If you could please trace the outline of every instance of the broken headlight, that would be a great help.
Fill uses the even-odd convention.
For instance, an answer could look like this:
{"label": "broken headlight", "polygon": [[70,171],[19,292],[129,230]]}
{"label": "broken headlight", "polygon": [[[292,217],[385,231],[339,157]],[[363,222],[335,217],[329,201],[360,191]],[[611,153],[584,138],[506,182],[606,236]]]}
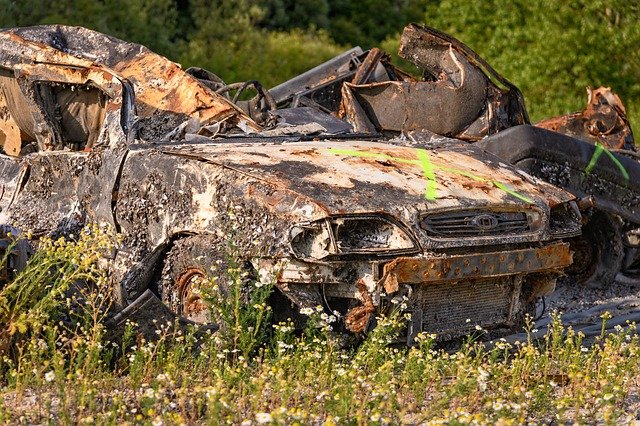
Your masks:
{"label": "broken headlight", "polygon": [[576,236],[581,233],[581,223],[582,217],[577,205],[573,200],[565,203],[559,204],[551,208],[550,219],[550,232],[553,237],[565,237]]}
{"label": "broken headlight", "polygon": [[325,219],[313,222],[295,225],[290,231],[291,249],[298,258],[308,258],[321,259],[331,256],[354,254],[397,255],[396,254],[413,252],[418,249],[417,242],[410,232],[401,225],[385,217],[373,216],[346,216]]}

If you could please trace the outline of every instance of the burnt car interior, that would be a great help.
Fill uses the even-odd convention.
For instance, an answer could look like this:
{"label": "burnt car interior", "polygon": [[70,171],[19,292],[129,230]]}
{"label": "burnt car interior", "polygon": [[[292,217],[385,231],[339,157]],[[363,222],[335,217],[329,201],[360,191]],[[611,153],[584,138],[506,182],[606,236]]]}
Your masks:
{"label": "burnt car interior", "polygon": [[46,82],[39,82],[34,85],[38,101],[46,115],[57,145],[63,145],[68,147],[72,150],[81,150],[92,147],[96,141],[101,130],[105,113],[106,95],[99,89],[90,85],[70,84],[59,84]]}
{"label": "burnt car interior", "polygon": [[[4,113],[0,122],[0,135],[4,152],[14,157],[38,150],[38,145],[43,149],[65,149],[77,151],[92,148],[100,133],[104,119],[107,96],[100,89],[89,84],[60,83],[49,81],[24,82],[26,91],[32,96],[31,101],[26,97],[22,87],[12,71],[0,68],[0,105]],[[33,117],[34,109],[29,107],[34,103],[39,112],[45,119],[40,122]]]}

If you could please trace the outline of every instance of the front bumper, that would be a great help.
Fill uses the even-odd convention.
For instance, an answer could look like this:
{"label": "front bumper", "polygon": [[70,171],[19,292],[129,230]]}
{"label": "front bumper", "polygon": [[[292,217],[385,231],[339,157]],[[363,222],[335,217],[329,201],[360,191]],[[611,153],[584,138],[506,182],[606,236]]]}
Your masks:
{"label": "front bumper", "polygon": [[288,262],[284,268],[278,271],[277,280],[279,285],[296,284],[325,284],[328,288],[333,285],[348,284],[357,292],[356,283],[358,279],[366,277],[369,282],[373,281],[384,286],[387,292],[393,292],[398,284],[431,284],[467,280],[473,280],[521,274],[557,271],[570,265],[572,261],[572,254],[567,243],[557,242],[539,247],[460,255],[414,256],[397,258],[389,260],[353,260],[313,263],[295,260]]}
{"label": "front bumper", "polygon": [[418,332],[425,331],[451,337],[469,333],[470,326],[479,325],[485,328],[510,327],[516,324],[524,309],[537,297],[551,292],[555,286],[555,279],[563,268],[572,264],[572,254],[567,243],[555,242],[544,246],[460,255],[398,257],[390,260],[353,260],[338,262],[312,264],[293,260],[278,274],[277,285],[298,307],[325,305],[331,310],[335,299],[352,299],[349,310],[344,312],[346,328],[355,333],[366,331],[371,316],[385,306],[384,300],[406,296],[407,311],[413,315],[407,330],[407,341],[411,343]]}
{"label": "front bumper", "polygon": [[391,293],[397,290],[399,284],[430,284],[475,279],[482,279],[527,273],[532,273],[558,270],[570,265],[572,261],[572,254],[567,243],[555,243],[544,247],[476,254],[448,256],[429,258],[402,257],[385,264],[383,268],[382,282],[387,292]]}

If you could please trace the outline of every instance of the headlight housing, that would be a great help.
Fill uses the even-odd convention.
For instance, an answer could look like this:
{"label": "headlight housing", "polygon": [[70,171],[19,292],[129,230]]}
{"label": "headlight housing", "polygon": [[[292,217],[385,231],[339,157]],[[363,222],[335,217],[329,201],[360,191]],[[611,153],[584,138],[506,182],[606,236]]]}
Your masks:
{"label": "headlight housing", "polygon": [[340,216],[299,224],[290,229],[290,242],[293,253],[298,257],[304,259],[322,259],[347,255],[367,255],[384,256],[418,252],[418,243],[409,230],[395,220],[382,216]]}
{"label": "headlight housing", "polygon": [[555,206],[551,208],[550,217],[550,233],[553,237],[560,238],[575,236],[580,235],[581,231],[582,219],[578,206],[574,201],[569,201]]}

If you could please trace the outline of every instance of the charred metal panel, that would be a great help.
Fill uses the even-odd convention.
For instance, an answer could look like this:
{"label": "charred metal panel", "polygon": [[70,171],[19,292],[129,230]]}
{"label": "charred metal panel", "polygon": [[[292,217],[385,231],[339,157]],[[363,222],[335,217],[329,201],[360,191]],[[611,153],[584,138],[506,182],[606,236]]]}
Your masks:
{"label": "charred metal panel", "polygon": [[260,127],[235,105],[181,69],[179,65],[150,51],[143,46],[127,42],[83,28],[58,25],[29,27],[9,29],[0,34],[0,64],[9,68],[19,64],[33,62],[67,64],[89,68],[98,65],[133,82],[136,92],[138,114],[146,123],[142,128],[142,138],[147,139],[156,139],[163,136],[185,121],[195,119],[202,125],[228,120],[234,125],[241,121],[257,131]]}
{"label": "charred metal panel", "polygon": [[[130,151],[123,169],[115,208],[117,221],[123,233],[125,246],[137,252],[146,253],[173,235],[188,232],[208,232],[222,240],[233,238],[238,246],[247,250],[248,256],[260,247],[270,247],[268,256],[288,250],[288,238],[289,224],[308,219],[322,217],[326,214],[318,205],[304,195],[276,185],[261,177],[254,177],[196,155],[180,154],[173,151],[166,153],[159,150]],[[240,233],[236,232],[239,226],[244,230]]]}
{"label": "charred metal panel", "polygon": [[7,211],[7,215],[24,231],[31,231],[36,236],[52,234],[63,235],[70,232],[76,232],[84,225],[86,217],[81,205],[81,201],[78,195],[78,188],[81,184],[81,176],[87,160],[88,154],[84,153],[62,153],[54,155],[33,155],[28,159],[29,169],[29,175],[25,185]]}
{"label": "charred metal panel", "polygon": [[[33,154],[25,158],[20,167],[24,168],[28,166],[28,173],[22,178],[25,182],[13,201],[6,209],[2,217],[17,225],[24,231],[30,231],[37,235],[55,234],[60,235],[77,232],[86,222],[114,225],[112,210],[113,191],[124,152],[119,155],[111,150],[103,153],[82,153],[62,152]],[[7,167],[12,164],[6,161]]]}
{"label": "charred metal panel", "polygon": [[343,84],[343,108],[347,119],[356,130],[363,131],[372,127],[380,131],[392,131],[399,132],[420,129],[427,129],[438,134],[473,141],[515,125],[529,123],[522,95],[516,87],[502,77],[472,50],[456,39],[431,28],[410,24],[403,32],[399,55],[423,69],[425,81],[390,81],[366,84]]}
{"label": "charred metal panel", "polygon": [[596,205],[604,210],[621,216],[635,223],[640,223],[640,165],[636,160],[591,144],[591,143],[545,129],[531,126],[518,126],[490,137],[476,144],[482,148],[497,155],[531,174],[555,185],[568,190],[582,198],[592,196]]}
{"label": "charred metal panel", "polygon": [[635,151],[636,149],[632,131],[627,117],[625,108],[620,98],[607,87],[600,87],[594,90],[587,88],[588,100],[586,108],[582,111],[562,116],[546,119],[537,123],[536,126],[561,133],[593,144],[598,143],[610,149],[623,149]]}
{"label": "charred metal panel", "polygon": [[[484,105],[483,100],[465,86],[458,90],[444,85],[415,82],[381,82],[361,86],[357,86],[347,83],[343,87],[343,91],[352,91],[355,99],[363,109],[367,117],[377,130],[400,132],[426,128],[438,134],[449,136],[455,136],[462,132],[481,111]],[[349,121],[355,120],[347,115]],[[485,83],[479,80],[479,84]]]}
{"label": "charred metal panel", "polygon": [[[191,229],[188,223],[197,220],[193,197],[193,192],[204,192],[207,182],[195,164],[179,158],[168,158],[156,150],[146,152],[132,152],[128,155],[121,174],[115,208],[116,220],[124,238],[124,245],[128,247],[137,247],[145,254],[168,237],[175,230]],[[215,179],[216,175],[211,175],[210,179]]]}
{"label": "charred metal panel", "polygon": [[[456,87],[470,84],[475,86],[476,95],[486,103],[481,115],[471,122],[467,130],[457,135],[458,138],[466,140],[476,140],[515,125],[529,123],[523,97],[518,88],[498,73],[482,58],[470,48],[460,41],[449,35],[429,27],[411,24],[404,28],[401,40],[399,55],[424,69],[426,77],[432,77],[437,80],[448,79],[450,85]],[[480,93],[479,78],[470,76],[481,72],[486,82],[486,93]],[[454,64],[456,59],[460,60],[459,64]]]}
{"label": "charred metal panel", "polygon": [[[428,211],[448,210],[487,206],[499,210],[524,211],[534,205],[540,210],[542,223],[547,223],[549,203],[553,205],[572,199],[566,193],[522,175],[494,157],[483,153],[471,145],[453,141],[445,146],[430,146],[428,150],[419,147],[396,146],[374,142],[342,140],[339,145],[329,141],[323,142],[276,144],[242,144],[239,139],[237,144],[199,145],[162,148],[165,153],[207,161],[246,176],[268,182],[280,191],[292,191],[300,200],[292,211],[309,212],[303,219],[314,220],[332,214],[381,212],[388,214],[413,227],[416,233],[423,234],[415,218]],[[497,245],[507,239],[511,242],[546,239],[547,225],[541,225],[536,232],[530,232],[525,235],[497,236],[493,239]],[[444,243],[430,240],[422,241],[423,247],[465,246],[491,244],[491,239],[484,238],[477,240],[454,240]],[[425,154],[433,177],[425,176],[425,162],[417,157]],[[284,214],[285,208],[277,214]]]}
{"label": "charred metal panel", "polygon": [[15,197],[23,181],[25,175],[28,169],[28,165],[16,159],[1,155],[0,156],[0,219],[3,223],[7,223],[8,219],[5,211],[8,207]]}
{"label": "charred metal panel", "polygon": [[117,199],[118,181],[122,165],[127,152],[125,149],[119,150],[106,150],[88,154],[86,163],[83,168],[81,179],[82,183],[78,188],[78,198],[81,202],[81,206],[93,223],[94,222],[110,225],[113,229],[118,230],[118,224],[115,222],[113,208]]}

